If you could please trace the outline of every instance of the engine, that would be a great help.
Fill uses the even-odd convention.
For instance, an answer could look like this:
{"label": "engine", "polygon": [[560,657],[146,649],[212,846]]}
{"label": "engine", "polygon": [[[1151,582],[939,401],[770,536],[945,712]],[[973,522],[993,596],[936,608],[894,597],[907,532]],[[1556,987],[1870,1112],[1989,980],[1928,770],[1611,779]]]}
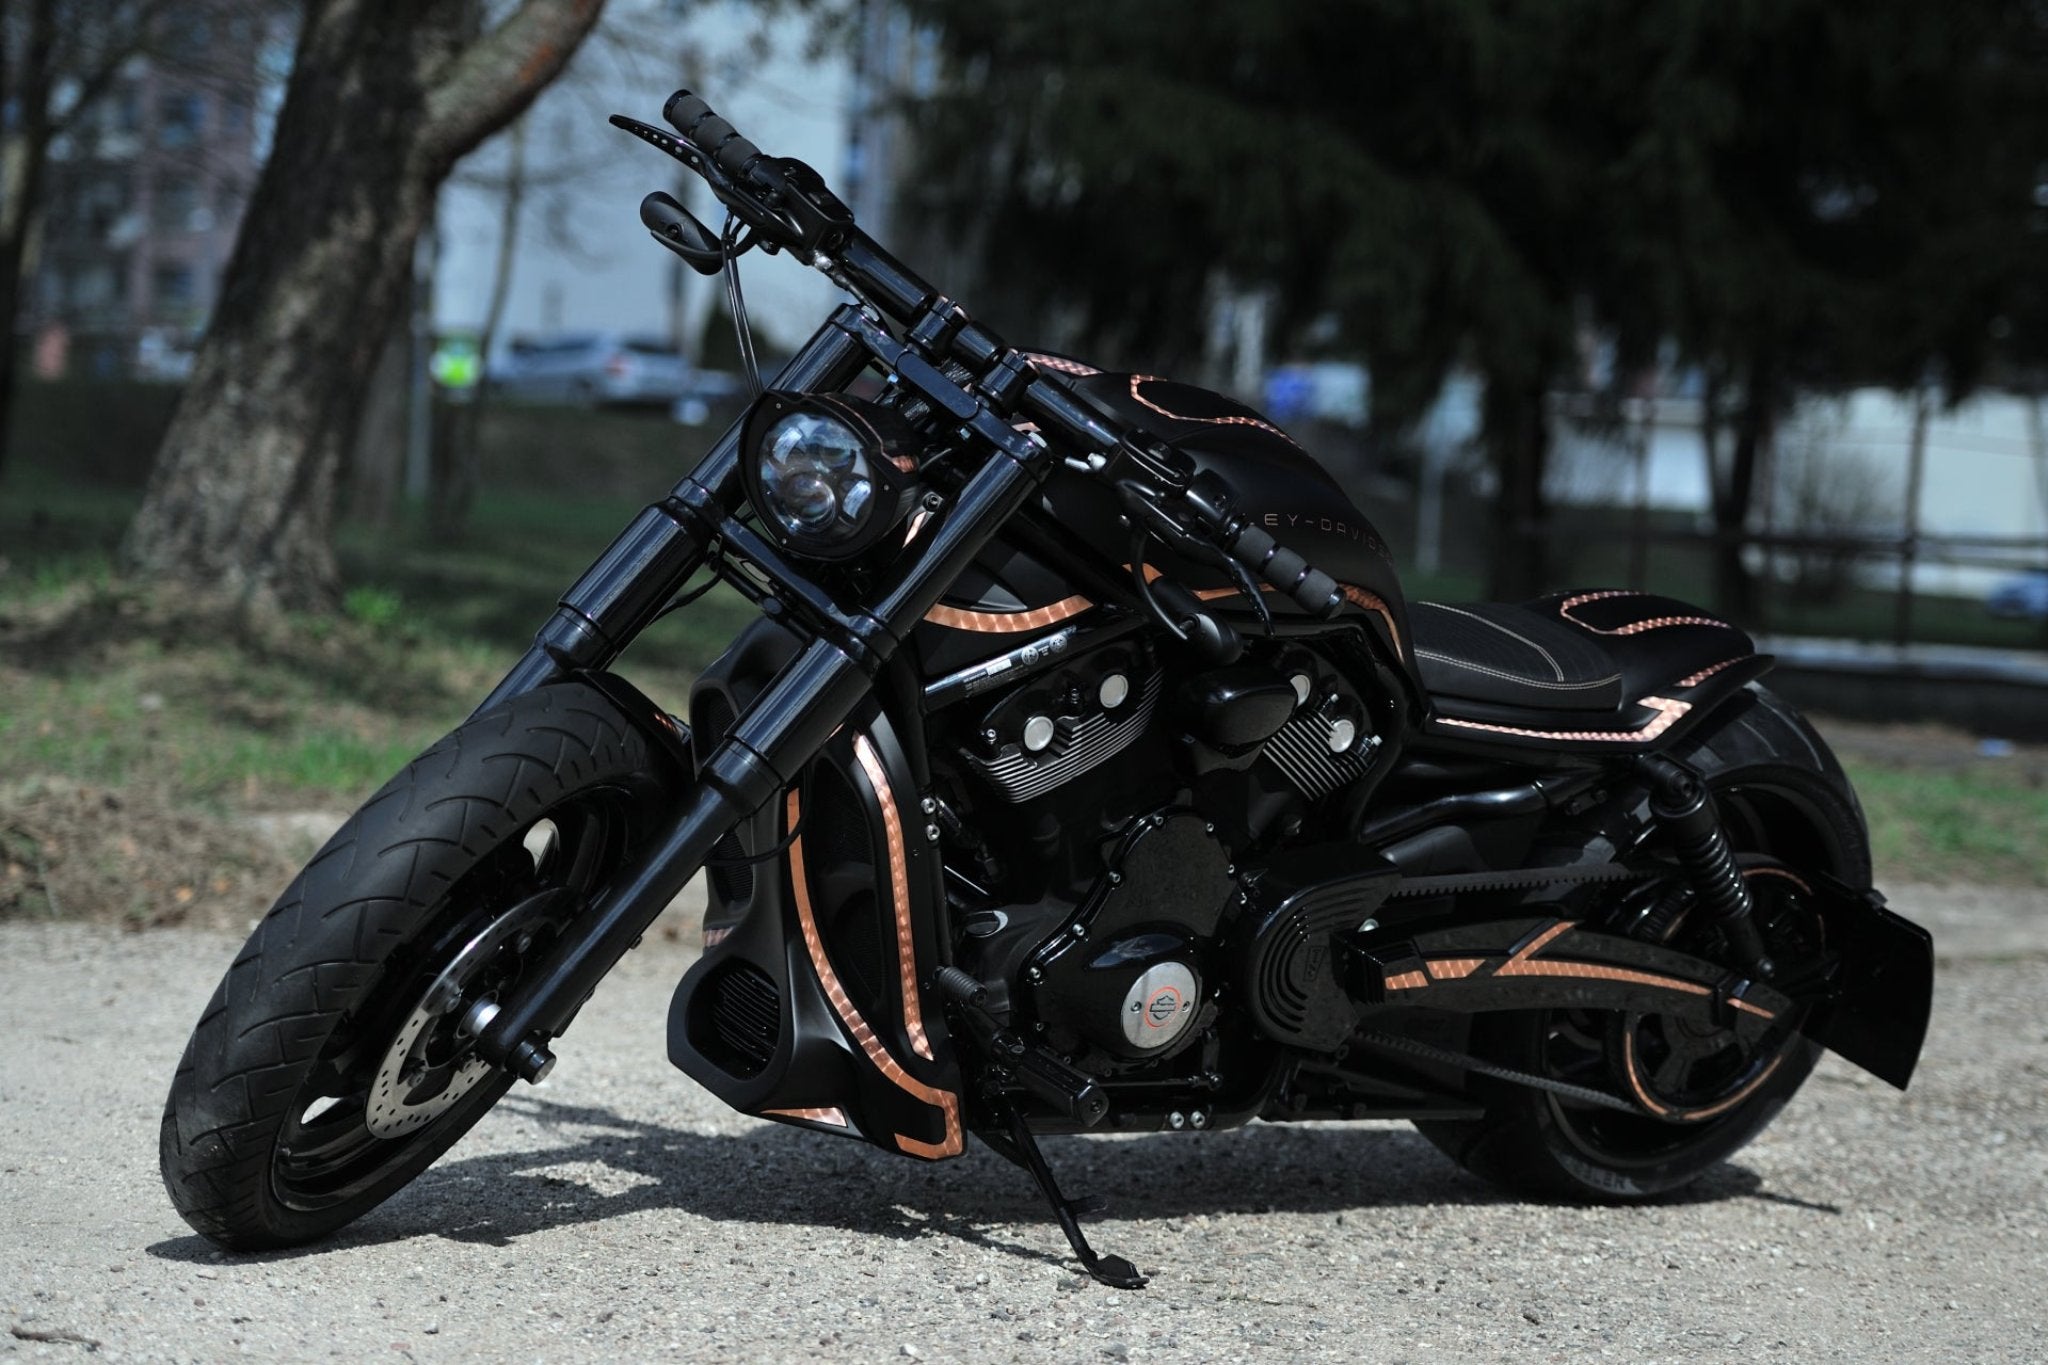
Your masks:
{"label": "engine", "polygon": [[1098,640],[1069,629],[978,667],[1006,679],[960,706],[949,752],[963,809],[947,808],[954,916],[963,933],[958,964],[991,987],[1011,1018],[1097,1075],[1216,1077],[1215,993],[1271,959],[1271,947],[1246,946],[1257,937],[1245,866],[1275,844],[1313,835],[1341,792],[1366,777],[1379,753],[1372,708],[1328,657],[1303,645],[1267,642],[1231,666],[1173,677],[1146,643],[1129,633]]}

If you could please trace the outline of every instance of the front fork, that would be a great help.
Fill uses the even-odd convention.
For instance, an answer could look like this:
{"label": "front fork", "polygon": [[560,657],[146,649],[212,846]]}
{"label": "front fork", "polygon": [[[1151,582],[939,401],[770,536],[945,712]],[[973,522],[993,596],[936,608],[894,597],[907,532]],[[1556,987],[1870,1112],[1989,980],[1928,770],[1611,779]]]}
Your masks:
{"label": "front fork", "polygon": [[[874,677],[967,564],[1034,491],[1043,472],[1040,451],[1024,442],[996,450],[959,491],[909,566],[867,606],[844,610],[732,513],[739,499],[740,428],[733,428],[664,502],[645,510],[568,593],[527,654],[486,700],[485,708],[578,671],[606,668],[705,559],[714,540],[761,572],[817,631],[702,763],[695,789],[665,831],[634,860],[524,979],[477,1039],[478,1054],[530,1082],[544,1076],[554,1061],[547,1044],[707,859],[720,836],[785,790],[871,690]],[[810,390],[837,388],[856,375],[872,355],[852,325],[856,311],[843,307],[777,377],[778,387]]]}

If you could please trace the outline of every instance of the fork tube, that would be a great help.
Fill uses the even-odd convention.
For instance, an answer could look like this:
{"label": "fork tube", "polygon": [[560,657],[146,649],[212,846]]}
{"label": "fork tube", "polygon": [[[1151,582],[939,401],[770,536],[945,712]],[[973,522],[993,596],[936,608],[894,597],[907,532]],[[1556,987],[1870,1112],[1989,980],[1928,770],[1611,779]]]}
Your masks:
{"label": "fork tube", "polygon": [[[740,496],[737,478],[744,419],[730,427],[664,501],[645,507],[558,602],[557,609],[536,635],[532,646],[479,707],[479,712],[576,671],[607,668],[700,565],[718,522]],[[773,380],[777,388],[810,392],[838,390],[851,380],[869,360],[866,350],[840,323],[842,314],[858,312],[845,305],[806,344]]]}
{"label": "fork tube", "polygon": [[476,1040],[479,1055],[531,1081],[545,1074],[553,1059],[546,1045],[701,866],[723,833],[797,782],[804,769],[875,686],[870,670],[879,670],[956,576],[961,565],[991,539],[1036,489],[1046,465],[998,452],[970,479],[917,560],[856,625],[859,643],[815,637],[748,708],[706,760],[682,809],[670,825],[553,944]]}

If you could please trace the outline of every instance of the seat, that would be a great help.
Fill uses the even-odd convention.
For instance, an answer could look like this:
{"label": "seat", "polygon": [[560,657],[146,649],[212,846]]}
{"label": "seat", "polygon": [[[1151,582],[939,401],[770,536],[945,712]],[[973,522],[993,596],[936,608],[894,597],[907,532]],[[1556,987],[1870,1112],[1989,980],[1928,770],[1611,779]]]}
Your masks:
{"label": "seat", "polygon": [[1558,594],[1524,603],[1410,604],[1409,613],[1419,674],[1441,713],[1486,714],[1496,711],[1611,715],[1648,697],[1686,690],[1755,655],[1748,634],[1700,609],[1674,599],[1621,589]]}

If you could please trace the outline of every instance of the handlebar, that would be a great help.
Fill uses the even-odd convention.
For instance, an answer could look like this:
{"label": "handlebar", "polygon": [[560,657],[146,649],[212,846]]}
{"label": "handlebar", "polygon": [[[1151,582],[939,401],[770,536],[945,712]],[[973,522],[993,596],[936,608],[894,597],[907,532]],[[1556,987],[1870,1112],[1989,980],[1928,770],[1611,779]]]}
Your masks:
{"label": "handlebar", "polygon": [[1192,479],[1184,495],[1185,502],[1222,550],[1243,567],[1311,615],[1330,619],[1342,609],[1345,599],[1336,581],[1237,512],[1229,489],[1215,474],[1206,472]]}
{"label": "handlebar", "polygon": [[[800,248],[842,283],[861,286],[901,322],[931,299],[959,312],[856,229],[851,213],[811,168],[798,160],[769,157],[695,93],[678,89],[664,104],[663,115],[688,149],[655,128],[615,115],[612,122],[680,157],[706,178],[720,198],[770,244]],[[1346,600],[1336,581],[1237,512],[1228,489],[1213,473],[1190,478],[1177,469],[1168,481],[1186,515],[1171,517],[1308,613],[1328,620],[1340,612]],[[1027,364],[1018,367],[1036,378],[1010,397],[1045,425],[1090,447],[1101,448],[1110,434],[1060,378]],[[926,340],[943,351],[948,345],[979,365],[999,357],[1006,364],[1019,358],[984,328],[951,326],[936,331]],[[686,256],[701,245],[682,221],[690,216],[665,196],[650,196],[642,211],[649,227]],[[1132,431],[1120,444],[1151,472],[1161,472],[1170,452],[1137,448],[1150,439]]]}

